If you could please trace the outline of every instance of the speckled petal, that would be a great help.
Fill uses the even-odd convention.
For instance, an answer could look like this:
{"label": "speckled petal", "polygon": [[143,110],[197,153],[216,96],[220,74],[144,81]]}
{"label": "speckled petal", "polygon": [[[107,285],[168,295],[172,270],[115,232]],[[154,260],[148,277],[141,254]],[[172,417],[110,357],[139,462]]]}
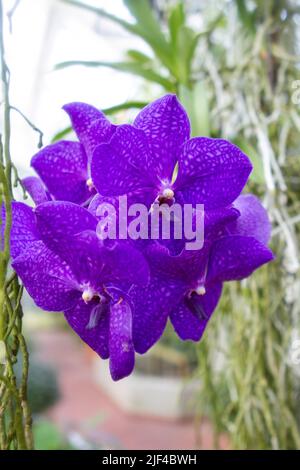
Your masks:
{"label": "speckled petal", "polygon": [[135,288],[130,291],[130,295],[134,306],[133,313],[133,338],[135,350],[141,354],[145,353],[161,336],[165,328],[169,314],[182,297],[186,288],[185,284],[179,281],[168,279],[168,277],[163,278],[155,276],[152,276],[149,286],[145,289]]}
{"label": "speckled petal", "polygon": [[78,289],[78,285],[69,266],[45,246],[42,241],[37,241],[32,243],[24,252],[13,261],[12,265],[20,278],[29,294],[40,308],[50,311],[62,311],[72,307],[76,303],[80,296]]}
{"label": "speckled petal", "polygon": [[50,200],[50,197],[45,188],[42,182],[38,177],[30,176],[30,177],[23,178],[22,183],[26,190],[29,194],[36,205],[46,202]]}
{"label": "speckled petal", "polygon": [[150,152],[148,146],[147,139],[144,132],[129,125],[118,126],[118,128],[109,144],[104,144],[97,147],[94,152],[92,160],[91,171],[92,180],[97,190],[101,195],[112,197],[130,193],[137,190],[145,190],[153,185],[152,176],[145,171],[145,163]]}
{"label": "speckled petal", "polygon": [[129,286],[133,284],[142,285],[146,285],[149,280],[149,268],[142,254],[128,243],[108,240],[103,242],[99,239],[94,231],[88,230],[77,235],[68,241],[70,246],[65,245],[65,253],[61,255],[70,265],[80,283],[89,283],[96,289],[101,288],[104,284],[108,286],[117,286],[125,283]]}
{"label": "speckled petal", "polygon": [[203,248],[199,250],[188,250],[184,249],[179,255],[171,256],[169,249],[159,243],[153,243],[148,246],[145,252],[146,257],[152,270],[159,275],[171,279],[176,279],[181,280],[188,285],[190,281],[194,281],[202,277],[206,269],[208,254],[209,244],[205,244]]}
{"label": "speckled petal", "polygon": [[217,305],[221,295],[222,289],[222,283],[217,283],[211,287],[205,295],[201,296],[194,294],[189,298],[186,296],[173,312],[171,313],[170,318],[174,328],[180,339],[187,340],[199,341],[203,334],[207,324],[211,316]]}
{"label": "speckled petal", "polygon": [[183,143],[189,139],[190,135],[190,125],[188,117],[184,109],[177,99],[175,95],[166,95],[147,106],[139,113],[135,120],[134,125],[138,128],[143,130],[147,136],[152,154],[152,162],[145,162],[148,171],[152,171],[161,179],[167,178],[171,180],[172,174],[177,160],[178,152]]}
{"label": "speckled petal", "polygon": [[113,305],[110,310],[109,341],[110,369],[112,379],[115,381],[119,380],[129,375],[132,371],[134,367],[134,349],[132,341],[132,313],[129,305],[126,301],[123,300]]}
{"label": "speckled petal", "polygon": [[[10,235],[11,255],[13,259],[21,254],[34,242],[40,239],[37,229],[35,217],[32,208],[23,203],[19,202],[12,202],[12,226]],[[3,217],[3,223],[1,227],[1,233],[4,240],[5,211],[2,205]]]}
{"label": "speckled petal", "polygon": [[101,196],[101,195],[97,193],[92,199],[89,204],[88,209],[94,216],[95,217],[99,217],[99,215],[98,208],[103,204],[109,204],[115,207],[116,211],[116,215],[119,204],[118,199],[116,196],[115,198],[106,196],[107,197]]}
{"label": "speckled petal", "polygon": [[255,238],[265,245],[269,242],[271,234],[271,225],[266,211],[257,197],[251,194],[246,194],[238,197],[234,203],[234,207],[238,209],[241,215],[236,221],[229,225],[229,232],[232,234],[248,236],[251,236]]}
{"label": "speckled petal", "polygon": [[[86,343],[96,352],[97,352],[102,359],[107,359],[109,356],[108,342],[109,330],[109,309],[101,309],[99,305],[94,301],[89,302],[87,305],[81,298],[74,307],[64,312],[65,317],[71,327],[85,343]],[[96,318],[92,325],[90,320],[92,315]]]}
{"label": "speckled petal", "polygon": [[64,256],[64,250],[70,248],[69,238],[85,230],[96,230],[97,222],[96,218],[86,209],[71,202],[54,201],[41,204],[35,209],[35,213],[37,222],[37,226],[41,237],[45,244],[52,250]]}
{"label": "speckled petal", "polygon": [[87,156],[82,145],[77,142],[65,141],[61,141],[46,147],[40,151],[32,158],[31,163],[32,166],[55,199],[69,201],[80,204],[85,202],[91,195],[86,183],[88,178],[87,165]]}
{"label": "speckled petal", "polygon": [[94,151],[98,145],[109,142],[114,134],[118,126],[111,124],[108,120],[99,119],[91,124],[91,125],[86,132],[84,148],[85,148],[90,163],[92,158]]}
{"label": "speckled petal", "polygon": [[80,282],[92,282],[93,286],[97,287],[104,282],[111,282],[126,281],[130,284],[147,285],[149,278],[149,269],[142,253],[134,248],[129,241],[102,240],[98,239],[96,232],[97,220],[88,210],[74,204],[66,202],[49,202],[36,207],[36,216],[40,234],[47,246],[58,254],[69,263]]}
{"label": "speckled petal", "polygon": [[222,235],[227,228],[230,224],[237,220],[240,215],[240,213],[238,209],[234,207],[229,207],[225,208],[218,209],[205,211],[205,239],[213,240]]}
{"label": "speckled petal", "polygon": [[252,237],[233,235],[232,236],[224,237],[215,242],[212,248],[208,268],[207,283],[210,285],[216,282],[221,281],[239,280],[249,276],[256,269],[273,259],[273,255],[271,251],[259,241]]}
{"label": "speckled petal", "polygon": [[80,142],[83,144],[88,155],[90,157],[95,146],[105,142],[108,142],[115,129],[115,126],[111,124],[103,113],[95,107],[85,103],[79,102],[74,102],[65,105],[63,108],[67,113],[71,120],[72,126]]}
{"label": "speckled petal", "polygon": [[251,162],[248,158],[239,148],[227,141],[220,139],[216,139],[201,137],[197,137],[188,141],[183,147],[182,153],[179,158],[179,166],[178,177],[175,184],[177,189],[181,191],[186,203],[203,203],[205,206],[205,210],[228,206],[238,197],[246,183],[252,168]]}
{"label": "speckled petal", "polygon": [[130,285],[135,284],[139,286],[145,286],[149,283],[150,273],[148,264],[143,254],[133,246],[131,242],[124,240],[117,241],[111,246],[112,241],[108,241],[104,246],[109,246],[103,253],[104,264],[102,274],[104,282],[126,282]]}

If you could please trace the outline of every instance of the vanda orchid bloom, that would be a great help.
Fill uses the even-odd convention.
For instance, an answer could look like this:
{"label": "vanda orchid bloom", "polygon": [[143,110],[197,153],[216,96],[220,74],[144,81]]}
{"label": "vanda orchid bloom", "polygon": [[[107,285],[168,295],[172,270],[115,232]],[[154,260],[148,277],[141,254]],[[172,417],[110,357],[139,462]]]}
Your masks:
{"label": "vanda orchid bloom", "polygon": [[132,335],[132,308],[128,292],[133,284],[144,286],[149,282],[149,270],[142,254],[129,244],[116,241],[112,245],[101,242],[96,235],[95,229],[97,221],[86,209],[68,202],[48,202],[39,206],[35,213],[23,203],[13,203],[13,227],[11,235],[13,267],[21,278],[28,292],[40,308],[50,311],[63,311],[67,320],[76,333],[104,359],[110,358],[110,368],[113,379],[117,380],[129,374],[134,367],[134,351]]}
{"label": "vanda orchid bloom", "polygon": [[[224,282],[243,279],[260,266],[272,260],[273,255],[267,246],[270,236],[270,224],[265,210],[257,198],[251,195],[241,195],[252,168],[250,161],[236,146],[224,140],[200,137],[190,138],[190,126],[187,114],[174,95],[166,95],[143,109],[132,124],[114,126],[94,107],[81,103],[68,104],[66,108],[79,142],[61,141],[46,147],[33,157],[32,165],[39,177],[25,178],[25,185],[36,204],[35,210],[17,201],[13,206],[13,223],[11,233],[11,250],[14,268],[37,305],[46,310],[62,311],[73,330],[104,359],[109,358],[112,378],[117,381],[133,371],[135,353],[143,354],[160,338],[169,318],[180,339],[198,341],[202,336],[208,322],[219,301]],[[118,197],[126,195],[131,204],[143,203],[149,215],[154,204],[204,205],[204,227],[203,248],[192,251],[186,250],[183,239],[129,240],[118,239],[108,240],[99,239],[98,231],[97,206],[104,200],[116,202]],[[5,224],[5,212],[2,207],[2,237]]]}

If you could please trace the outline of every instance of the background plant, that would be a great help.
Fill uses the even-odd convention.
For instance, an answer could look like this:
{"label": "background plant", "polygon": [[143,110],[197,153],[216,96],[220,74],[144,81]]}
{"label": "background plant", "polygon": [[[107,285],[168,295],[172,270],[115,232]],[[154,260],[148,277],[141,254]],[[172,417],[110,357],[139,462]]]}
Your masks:
{"label": "background plant", "polygon": [[[216,447],[221,431],[229,432],[233,448],[287,449],[300,447],[299,387],[298,371],[289,360],[292,340],[299,336],[299,290],[299,220],[300,125],[299,108],[292,101],[293,83],[299,76],[300,57],[297,47],[297,25],[300,9],[297,1],[260,2],[240,0],[209,2],[210,6],[198,6],[197,2],[158,2],[123,0],[133,17],[133,22],[127,22],[100,9],[72,0],[62,0],[71,5],[86,9],[99,16],[118,24],[126,30],[142,39],[148,46],[149,54],[136,50],[124,51],[124,61],[115,63],[103,62],[100,57],[89,63],[81,60],[59,64],[58,68],[75,65],[94,67],[110,67],[122,72],[137,75],[168,92],[177,93],[187,109],[192,121],[193,134],[227,138],[239,145],[251,157],[254,167],[248,189],[261,197],[270,214],[273,224],[273,248],[277,256],[276,261],[240,284],[227,286],[222,302],[203,339],[198,346],[198,370],[202,384],[199,393],[199,413],[209,415],[214,423]],[[189,26],[191,18],[197,21],[202,18],[202,29],[196,30]],[[114,111],[141,104],[137,102],[120,104]],[[70,132],[67,128],[60,136]]]}

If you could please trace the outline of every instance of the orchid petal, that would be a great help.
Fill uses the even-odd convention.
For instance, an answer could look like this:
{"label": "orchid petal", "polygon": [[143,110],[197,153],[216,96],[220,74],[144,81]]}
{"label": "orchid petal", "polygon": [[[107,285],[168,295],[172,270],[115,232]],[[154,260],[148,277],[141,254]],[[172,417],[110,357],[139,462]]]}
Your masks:
{"label": "orchid petal", "polygon": [[129,125],[121,125],[117,130],[109,143],[100,145],[95,149],[91,166],[91,174],[93,182],[100,195],[112,197],[130,193],[134,191],[139,191],[146,192],[152,187],[153,183],[150,176],[145,169],[145,162],[149,157],[150,151],[148,145],[147,138],[144,132]]}
{"label": "orchid petal", "polygon": [[170,319],[177,334],[183,340],[188,340],[199,341],[203,334],[207,324],[211,316],[217,305],[221,295],[222,289],[222,283],[217,283],[209,289],[205,295],[201,296],[193,294],[189,297],[186,296],[183,300],[171,314]]}
{"label": "orchid petal", "polygon": [[153,172],[158,176],[160,180],[168,178],[171,182],[172,175],[177,159],[179,149],[190,136],[190,126],[189,119],[184,109],[175,95],[166,95],[147,106],[139,113],[134,122],[135,127],[143,130],[147,136],[152,155],[152,162],[145,160],[145,166],[147,170]]}
{"label": "orchid petal", "polygon": [[66,200],[80,204],[86,201],[91,195],[88,187],[86,183],[88,178],[87,167],[87,156],[81,144],[77,142],[65,141],[61,141],[48,146],[38,152],[31,160],[31,164],[51,194],[58,200]]}
{"label": "orchid petal", "polygon": [[[75,306],[69,309],[64,312],[65,317],[71,327],[85,343],[86,343],[96,352],[97,352],[102,359],[107,359],[109,356],[108,342],[109,332],[109,312],[108,308],[102,309],[100,304],[98,304],[94,301],[89,302],[88,304],[84,303],[82,299],[80,299]],[[89,327],[91,316],[96,314],[98,317],[93,327]]]}
{"label": "orchid petal", "polygon": [[180,300],[185,290],[185,286],[182,282],[165,278],[165,279],[156,276],[152,276],[149,286],[145,289],[135,288],[130,291],[130,296],[134,305],[133,316],[133,338],[135,350],[141,354],[145,353],[161,336],[166,325],[169,313]]}
{"label": "orchid petal", "polygon": [[217,240],[212,247],[210,257],[208,268],[207,283],[211,284],[215,282],[235,280],[239,280],[249,276],[255,270],[264,264],[272,260],[274,257],[270,249],[254,238],[244,236],[232,235]]}
{"label": "orchid petal", "polygon": [[240,211],[240,217],[229,226],[229,232],[232,234],[248,236],[252,236],[264,244],[267,245],[270,239],[271,233],[271,225],[266,211],[257,197],[251,194],[239,196],[234,203],[234,207]]}
{"label": "orchid petal", "polygon": [[112,306],[110,310],[109,341],[110,366],[110,370],[112,378],[115,381],[119,380],[129,375],[132,371],[134,367],[134,349],[132,341],[132,314],[131,309],[128,303],[121,299],[120,301]]}
{"label": "orchid petal", "polygon": [[238,197],[246,183],[252,168],[251,162],[248,158],[239,148],[227,141],[220,139],[216,139],[201,137],[197,137],[190,140],[183,146],[181,154],[179,158],[179,166],[178,177],[175,183],[177,190],[181,191],[186,203],[201,203],[205,205],[205,210],[228,206]]}
{"label": "orchid petal", "polygon": [[35,210],[37,225],[41,238],[48,247],[59,254],[64,255],[65,250],[69,250],[70,246],[70,238],[79,233],[86,230],[96,230],[97,220],[88,210],[80,206],[70,202],[57,201],[53,201],[38,205]]}
{"label": "orchid petal", "polygon": [[[40,237],[37,229],[35,216],[32,208],[21,202],[12,202],[12,226],[10,232],[10,246],[11,256],[13,259],[20,255],[24,251],[34,242],[40,239]],[[5,207],[3,203],[2,208],[0,235],[0,243],[1,249],[3,249],[5,232],[6,219],[5,214]]]}
{"label": "orchid petal", "polygon": [[22,183],[25,188],[25,189],[29,194],[36,205],[46,202],[50,200],[50,197],[45,188],[42,182],[38,177],[30,176],[30,177],[23,178]]}
{"label": "orchid petal", "polygon": [[52,252],[44,245],[42,241],[37,241],[32,243],[24,252],[13,261],[12,265],[20,278],[29,294],[40,308],[50,311],[62,311],[72,307],[77,301],[80,295],[78,291],[78,286],[73,273],[68,265],[57,255]]}

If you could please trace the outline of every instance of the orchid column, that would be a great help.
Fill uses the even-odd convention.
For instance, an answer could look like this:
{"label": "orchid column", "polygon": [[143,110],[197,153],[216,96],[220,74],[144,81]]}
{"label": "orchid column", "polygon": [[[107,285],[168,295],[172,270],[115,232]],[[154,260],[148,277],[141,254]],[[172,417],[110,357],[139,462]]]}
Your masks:
{"label": "orchid column", "polygon": [[[3,217],[0,217],[0,343],[0,450],[17,449],[29,449],[33,448],[31,426],[31,416],[27,401],[28,354],[24,337],[22,333],[22,309],[21,304],[22,288],[19,284],[17,276],[10,271],[10,231],[12,223],[12,216],[11,205],[13,198],[13,185],[12,178],[14,174],[14,185],[18,184],[18,176],[11,159],[10,148],[11,127],[10,118],[11,109],[9,98],[9,71],[5,59],[3,25],[3,14],[2,1],[0,0],[0,36],[1,70],[2,87],[1,110],[3,114],[3,124],[0,136],[0,206]],[[22,360],[22,375],[19,384],[16,379],[14,366],[18,360]]]}

